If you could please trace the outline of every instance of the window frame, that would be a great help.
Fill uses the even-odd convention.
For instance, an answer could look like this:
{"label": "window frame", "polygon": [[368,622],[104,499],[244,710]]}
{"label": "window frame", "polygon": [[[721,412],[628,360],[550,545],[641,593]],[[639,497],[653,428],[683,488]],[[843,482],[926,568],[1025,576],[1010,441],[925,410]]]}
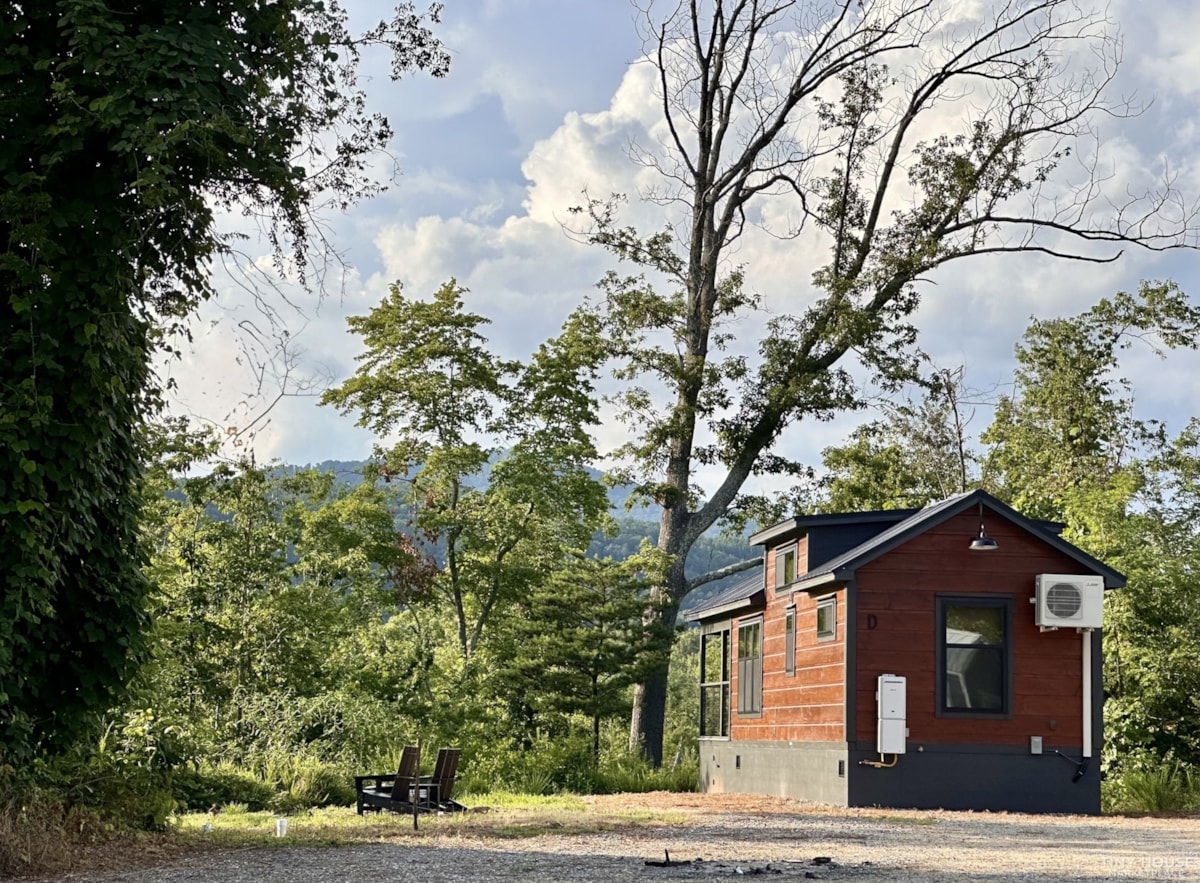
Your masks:
{"label": "window frame", "polygon": [[784,629],[785,633],[785,664],[784,668],[786,676],[794,676],[796,672],[796,648],[797,614],[796,605],[792,604],[785,609]]}
{"label": "window frame", "polygon": [[[968,719],[1003,720],[1012,719],[1014,706],[1013,673],[1013,598],[1009,595],[938,594],[936,598],[936,632],[935,713],[937,717]],[[1001,708],[993,710],[952,706],[947,705],[947,655],[950,648],[994,650],[1002,668],[1000,679],[1001,695]],[[956,607],[972,607],[982,609],[999,609],[1002,613],[1003,640],[1001,644],[952,644],[946,640],[948,610]]]}
{"label": "window frame", "polygon": [[[731,679],[732,667],[731,646],[732,642],[730,626],[726,626],[701,633],[700,664],[700,685],[699,734],[700,738],[713,739],[728,739],[730,734],[730,723],[732,715]],[[706,664],[707,642],[711,639],[718,639],[722,641],[720,670],[716,679],[710,679]],[[706,733],[707,710],[710,695],[716,694],[720,707],[718,733]]]}
{"label": "window frame", "polygon": [[[799,578],[798,566],[798,542],[792,542],[774,549],[774,588],[777,593],[782,593],[785,589]],[[792,570],[791,579],[785,581],[783,577],[786,571],[786,567],[783,562],[790,556]]]}
{"label": "window frame", "polygon": [[[816,599],[816,629],[817,641],[821,643],[834,641],[838,640],[837,617],[837,594],[831,594]],[[832,623],[828,631],[822,633],[821,624],[821,612],[826,609],[832,609]]]}
{"label": "window frame", "polygon": [[[763,710],[763,617],[759,615],[754,618],[738,622],[737,649],[737,713],[739,717],[761,717]],[[756,630],[754,645],[758,652],[752,656],[743,656],[743,648],[747,642],[743,635],[752,629]]]}

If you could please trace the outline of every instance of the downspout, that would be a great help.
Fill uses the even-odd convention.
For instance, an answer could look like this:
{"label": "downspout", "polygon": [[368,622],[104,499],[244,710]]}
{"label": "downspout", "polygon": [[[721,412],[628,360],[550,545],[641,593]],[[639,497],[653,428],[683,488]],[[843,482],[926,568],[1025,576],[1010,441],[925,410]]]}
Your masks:
{"label": "downspout", "polygon": [[1081,629],[1083,638],[1082,659],[1083,670],[1082,677],[1082,687],[1083,691],[1082,704],[1083,719],[1082,724],[1082,756],[1086,759],[1091,757],[1092,749],[1092,628]]}

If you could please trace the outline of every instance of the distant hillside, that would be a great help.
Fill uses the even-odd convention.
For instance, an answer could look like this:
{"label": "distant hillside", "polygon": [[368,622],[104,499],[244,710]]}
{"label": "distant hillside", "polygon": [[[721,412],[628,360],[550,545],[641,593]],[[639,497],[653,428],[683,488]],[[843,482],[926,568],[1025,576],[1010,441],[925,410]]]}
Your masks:
{"label": "distant hillside", "polygon": [[[615,516],[627,516],[636,520],[657,521],[661,514],[661,507],[654,505],[634,505],[627,514],[626,509],[632,494],[631,488],[625,485],[608,488],[608,495],[611,508]],[[362,481],[362,470],[368,463],[364,460],[347,461],[335,460],[327,460],[302,466],[282,465],[279,470],[313,469],[322,472],[332,472],[341,481],[354,487]],[[477,487],[485,483],[490,471],[490,465],[498,461],[503,455],[499,454],[493,456],[481,474],[468,481],[468,485]],[[603,474],[600,470],[588,469],[588,473],[596,480],[602,480]]]}
{"label": "distant hillside", "polygon": [[[686,569],[687,577],[694,578],[717,569],[760,555],[760,551],[748,545],[744,539],[726,537],[714,531],[697,540],[689,556]],[[619,531],[616,536],[608,538],[597,535],[588,550],[590,555],[621,560],[636,552],[643,538],[654,544],[658,540],[659,522],[629,517],[617,517]],[[681,606],[684,611],[697,607],[726,588],[750,575],[754,571],[746,571],[699,587],[688,595]]]}
{"label": "distant hillside", "polygon": [[[657,506],[638,506],[626,513],[625,507],[630,497],[630,488],[623,486],[609,489],[608,494],[613,515],[618,525],[618,533],[612,537],[595,536],[588,551],[590,555],[621,560],[635,553],[644,538],[654,545],[657,541],[661,508]],[[730,539],[714,531],[702,537],[693,548],[688,558],[687,575],[692,578],[755,556],[760,552],[741,539]],[[310,468],[323,472],[332,472],[339,481],[351,486],[361,483],[363,469],[367,461],[328,460],[302,467],[282,466],[281,471]],[[686,610],[697,606],[734,583],[746,578],[750,572],[744,572],[700,587],[685,598],[682,608]],[[596,470],[588,470],[598,480],[603,474]],[[481,484],[487,477],[487,469],[476,481]]]}

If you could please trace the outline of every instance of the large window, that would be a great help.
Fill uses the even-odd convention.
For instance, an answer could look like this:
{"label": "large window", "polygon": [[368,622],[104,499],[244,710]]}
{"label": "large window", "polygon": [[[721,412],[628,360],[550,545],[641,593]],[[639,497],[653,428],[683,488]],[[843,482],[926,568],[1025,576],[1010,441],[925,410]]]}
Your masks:
{"label": "large window", "polygon": [[762,619],[739,625],[738,637],[738,713],[745,715],[762,714]]}
{"label": "large window", "polygon": [[701,660],[700,735],[712,737],[729,737],[731,652],[729,629],[702,634]]}
{"label": "large window", "polygon": [[775,552],[775,587],[777,591],[786,587],[797,579],[797,546],[794,544]]}
{"label": "large window", "polygon": [[1011,685],[1010,599],[1005,598],[943,597],[938,599],[939,657],[939,713],[982,715],[1008,715],[1011,711]]}

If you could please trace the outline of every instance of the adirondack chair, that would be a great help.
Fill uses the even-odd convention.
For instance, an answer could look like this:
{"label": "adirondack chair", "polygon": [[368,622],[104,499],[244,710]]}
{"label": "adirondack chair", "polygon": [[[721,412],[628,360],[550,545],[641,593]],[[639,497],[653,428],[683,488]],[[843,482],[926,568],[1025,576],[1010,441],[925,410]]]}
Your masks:
{"label": "adirondack chair", "polygon": [[423,799],[427,807],[443,812],[462,812],[468,809],[453,799],[457,768],[461,754],[461,748],[441,748],[438,753],[433,775],[422,779]]}
{"label": "adirondack chair", "polygon": [[367,775],[355,777],[357,800],[357,814],[362,815],[367,808],[375,811],[386,810],[398,813],[413,813],[419,810],[425,811],[421,793],[422,787],[419,774],[420,750],[418,746],[404,746],[396,774]]}

